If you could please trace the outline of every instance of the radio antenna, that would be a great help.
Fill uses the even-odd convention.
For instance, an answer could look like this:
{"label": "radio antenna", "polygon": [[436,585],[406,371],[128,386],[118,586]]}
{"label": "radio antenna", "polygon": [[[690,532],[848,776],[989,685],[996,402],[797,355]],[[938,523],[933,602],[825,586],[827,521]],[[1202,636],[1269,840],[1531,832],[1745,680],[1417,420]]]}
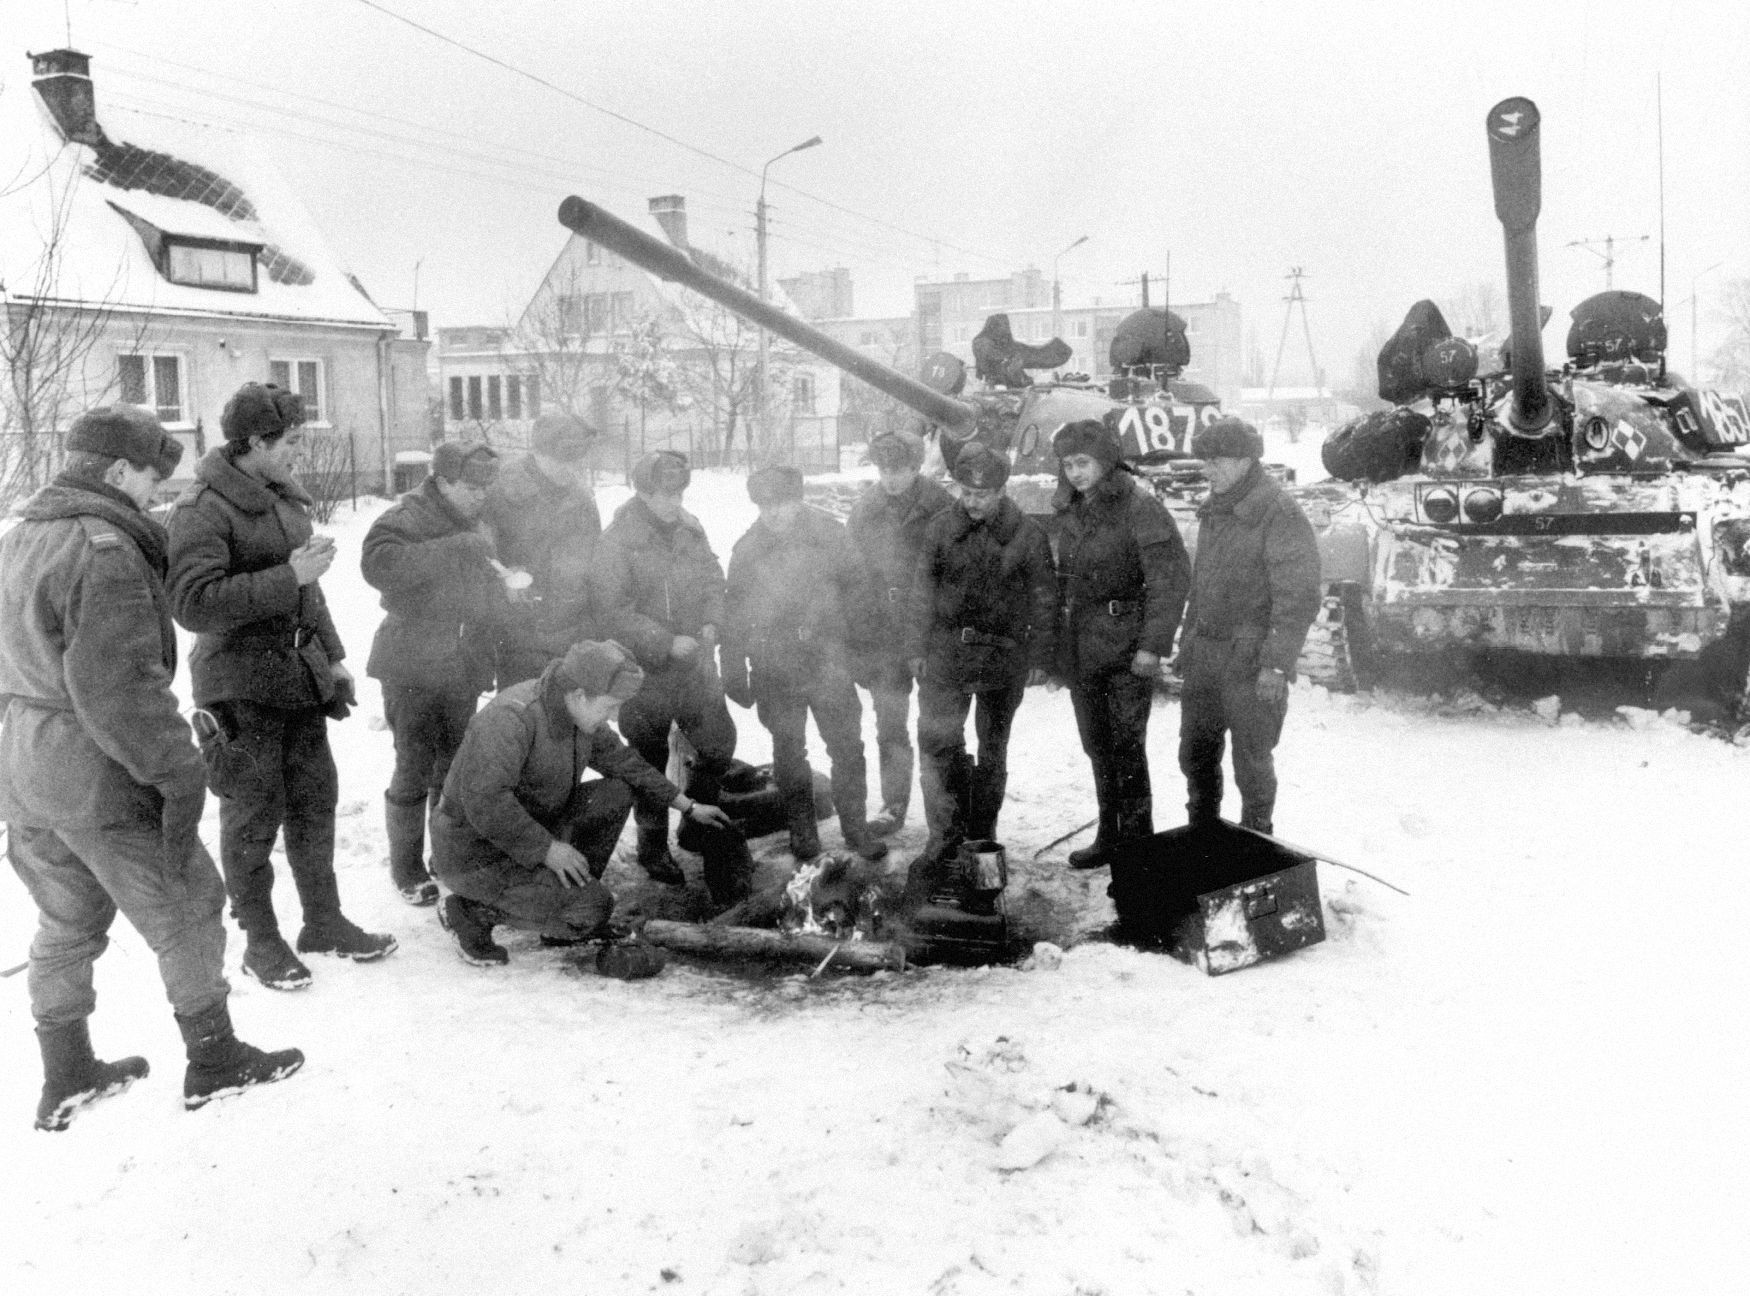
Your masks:
{"label": "radio antenna", "polygon": [[1656,72],[1659,199],[1659,243],[1660,259],[1659,300],[1662,313],[1665,305],[1666,249],[1664,168],[1663,161],[1662,89],[1662,72]]}

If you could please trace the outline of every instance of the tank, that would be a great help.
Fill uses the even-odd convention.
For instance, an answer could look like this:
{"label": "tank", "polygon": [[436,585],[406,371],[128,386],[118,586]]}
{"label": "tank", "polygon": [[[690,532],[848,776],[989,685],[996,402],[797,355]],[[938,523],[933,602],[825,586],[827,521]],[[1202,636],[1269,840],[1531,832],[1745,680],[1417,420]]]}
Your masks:
{"label": "tank", "polygon": [[1219,412],[1218,397],[1208,388],[1180,377],[1189,355],[1182,322],[1166,311],[1143,309],[1122,320],[1114,341],[1115,376],[1105,387],[1072,375],[1037,382],[1023,378],[987,383],[964,395],[965,367],[957,358],[941,353],[923,363],[925,382],[879,362],[737,286],[700,268],[685,254],[578,196],[563,201],[558,218],[568,229],[661,278],[682,285],[816,355],[903,404],[936,432],[945,467],[951,467],[960,447],[975,439],[1008,456],[1011,464],[1010,496],[1029,513],[1048,515],[1058,470],[1051,439],[1065,422],[1115,415],[1125,453],[1185,521],[1193,498],[1201,489],[1200,465],[1188,454],[1192,432]]}
{"label": "tank", "polygon": [[1735,722],[1750,657],[1750,462],[1739,451],[1750,439],[1750,415],[1741,396],[1695,388],[1667,369],[1663,308],[1649,296],[1619,291],[1591,296],[1572,310],[1565,363],[1553,368],[1544,359],[1536,238],[1541,195],[1540,112],[1529,98],[1511,98],[1492,107],[1486,120],[1495,210],[1503,228],[1511,337],[1499,357],[1486,362],[1475,343],[1452,336],[1432,302],[1417,302],[1379,357],[1380,395],[1394,407],[1353,420],[1330,433],[1321,454],[1335,481],[1294,491],[1319,531],[1326,591],[1326,681],[1341,687],[1363,686],[1390,655],[1478,649],[1556,658],[1629,659],[1662,669],[1657,704],[1680,705],[1707,719]]}

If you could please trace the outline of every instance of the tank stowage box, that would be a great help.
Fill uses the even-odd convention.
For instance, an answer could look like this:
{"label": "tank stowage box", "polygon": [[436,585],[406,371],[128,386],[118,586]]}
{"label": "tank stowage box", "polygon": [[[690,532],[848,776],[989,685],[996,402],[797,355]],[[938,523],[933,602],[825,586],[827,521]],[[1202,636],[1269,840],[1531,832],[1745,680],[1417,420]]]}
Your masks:
{"label": "tank stowage box", "polygon": [[1175,828],[1116,849],[1111,855],[1109,892],[1118,913],[1117,936],[1129,942],[1163,948],[1215,976],[1322,941],[1325,933],[1314,858],[1291,850],[1271,839],[1224,822],[1209,826]]}

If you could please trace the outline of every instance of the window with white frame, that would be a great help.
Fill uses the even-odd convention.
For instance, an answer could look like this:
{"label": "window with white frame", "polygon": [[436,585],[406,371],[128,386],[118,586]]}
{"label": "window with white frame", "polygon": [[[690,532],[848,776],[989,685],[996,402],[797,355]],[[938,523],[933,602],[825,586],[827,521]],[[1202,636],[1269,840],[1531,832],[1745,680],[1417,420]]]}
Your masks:
{"label": "window with white frame", "polygon": [[302,400],[305,424],[326,424],[329,420],[324,385],[324,363],[318,359],[291,358],[287,359],[270,359],[270,382],[299,395]]}
{"label": "window with white frame", "polygon": [[172,282],[194,286],[244,292],[257,292],[255,255],[252,249],[238,246],[211,245],[166,241],[166,275]]}
{"label": "window with white frame", "polygon": [[187,393],[185,379],[185,359],[182,355],[166,353],[125,353],[118,356],[119,401],[152,409],[163,424],[172,425],[187,424]]}

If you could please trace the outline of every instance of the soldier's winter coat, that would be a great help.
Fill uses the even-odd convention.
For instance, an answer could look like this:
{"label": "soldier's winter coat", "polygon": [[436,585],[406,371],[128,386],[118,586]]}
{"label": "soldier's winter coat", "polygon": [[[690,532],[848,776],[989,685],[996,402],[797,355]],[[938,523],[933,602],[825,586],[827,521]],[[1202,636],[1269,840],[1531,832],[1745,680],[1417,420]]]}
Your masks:
{"label": "soldier's winter coat", "polygon": [[1171,653],[1189,585],[1189,560],[1177,527],[1159,500],[1123,466],[1117,466],[1083,496],[1061,479],[1054,503],[1060,522],[1058,565],[1061,600],[1066,610],[1057,667],[1065,678],[1083,678],[1128,669],[1136,652],[1147,651],[1164,657]]}
{"label": "soldier's winter coat", "polygon": [[296,486],[261,481],[240,470],[216,448],[197,463],[194,481],[180,497],[169,518],[170,594],[175,620],[197,635],[190,662],[196,704],[238,699],[286,709],[325,705],[334,694],[331,666],[345,654],[317,581],[300,587],[288,557],[311,538],[310,497]]}
{"label": "soldier's winter coat", "polygon": [[781,535],[757,521],[736,543],[730,560],[722,637],[724,662],[749,661],[755,694],[799,688],[829,672],[848,677],[846,642],[868,638],[871,603],[845,527],[833,518],[805,506],[791,530]]}
{"label": "soldier's winter coat", "polygon": [[508,632],[519,645],[551,657],[561,656],[574,642],[591,637],[589,573],[603,529],[599,512],[589,487],[560,485],[543,474],[531,453],[507,459],[490,489],[482,519],[495,538],[500,563],[530,572],[535,605],[527,615],[519,613]]}
{"label": "soldier's winter coat", "polygon": [[407,494],[373,523],[363,542],[361,567],[366,581],[381,591],[385,618],[377,630],[367,664],[367,675],[389,682],[460,693],[477,693],[489,687],[493,679],[492,636],[510,609],[502,582],[492,567],[492,537],[457,511],[441,494],[435,478],[428,478],[418,489]]}
{"label": "soldier's winter coat", "polygon": [[601,633],[629,648],[647,669],[665,665],[676,636],[697,637],[704,625],[723,625],[725,576],[699,521],[683,511],[673,524],[662,523],[643,500],[635,496],[620,507],[602,536],[589,581]]}
{"label": "soldier's winter coat", "polygon": [[0,541],[0,820],[47,828],[158,827],[165,795],[188,794],[204,783],[204,769],[170,688],[177,660],[176,641],[163,586],[166,542],[163,530],[122,493],[103,485],[62,479],[38,492],[21,510],[21,520]]}
{"label": "soldier's winter coat", "polygon": [[1320,605],[1320,561],[1314,531],[1302,511],[1256,463],[1247,477],[1228,493],[1214,495],[1199,508],[1200,523],[1186,626],[1189,633],[1219,639],[1253,639],[1261,641],[1257,666],[1291,672]]}
{"label": "soldier's winter coat", "polygon": [[994,517],[987,522],[976,521],[959,505],[941,513],[928,525],[911,605],[907,657],[925,659],[924,678],[970,691],[1007,687],[1031,668],[1048,669],[1054,657],[1056,588],[1049,542],[1042,528],[1004,496]]}
{"label": "soldier's winter coat", "polygon": [[847,524],[852,547],[863,566],[871,604],[867,630],[870,641],[856,645],[860,650],[903,656],[912,598],[923,550],[925,532],[932,520],[955,503],[952,495],[937,483],[919,474],[909,489],[897,496],[889,495],[877,481],[866,487],[854,505]]}
{"label": "soldier's winter coat", "polygon": [[461,874],[498,865],[505,858],[530,869],[541,867],[572,793],[588,768],[628,784],[639,800],[667,807],[681,791],[629,749],[607,725],[589,733],[579,729],[566,709],[555,663],[539,679],[522,682],[496,695],[471,722],[445,782],[437,830],[445,837],[442,861],[447,874]]}

